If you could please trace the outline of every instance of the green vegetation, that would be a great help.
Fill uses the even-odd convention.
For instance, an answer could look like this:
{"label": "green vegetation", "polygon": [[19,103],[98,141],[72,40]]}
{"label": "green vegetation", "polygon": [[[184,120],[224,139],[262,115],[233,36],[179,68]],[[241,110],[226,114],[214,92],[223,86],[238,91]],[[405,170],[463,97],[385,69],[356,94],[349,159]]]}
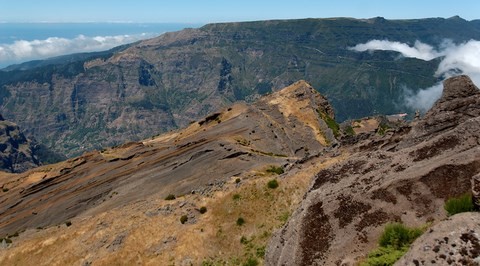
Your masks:
{"label": "green vegetation", "polygon": [[279,175],[284,173],[284,170],[282,166],[273,166],[273,165],[269,167],[266,171],[268,173],[273,173]]}
{"label": "green vegetation", "polygon": [[67,227],[71,226],[72,224],[72,222],[70,221],[66,221],[65,223]]}
{"label": "green vegetation", "polygon": [[389,128],[391,127],[386,124],[381,123],[378,128],[377,130],[377,134],[379,134],[381,136],[385,135],[385,133],[386,133],[388,129],[391,129]]}
{"label": "green vegetation", "polygon": [[207,208],[204,206],[202,206],[199,210],[200,213],[203,214],[207,212]]}
{"label": "green vegetation", "polygon": [[180,218],[180,222],[183,224],[185,224],[188,220],[188,216],[186,215],[182,215]]}
{"label": "green vegetation", "polygon": [[332,131],[335,137],[339,137],[340,135],[340,127],[338,123],[331,117],[327,114],[323,112],[319,111],[318,112],[318,113],[321,119],[324,120],[327,125]]}
{"label": "green vegetation", "polygon": [[239,217],[236,222],[237,225],[240,226],[244,225],[245,223],[245,222],[244,218],[240,217]]}
{"label": "green vegetation", "polygon": [[176,199],[175,195],[171,194],[170,194],[164,199],[167,200],[175,200]]}
{"label": "green vegetation", "polygon": [[238,194],[234,194],[232,197],[233,200],[235,201],[240,200],[241,196]]}
{"label": "green vegetation", "polygon": [[392,265],[402,256],[407,252],[411,244],[417,238],[423,233],[423,230],[419,228],[409,228],[400,223],[387,224],[379,240],[379,245],[380,247],[369,253],[367,259],[359,265],[364,266],[383,266]]}
{"label": "green vegetation", "polygon": [[237,184],[241,182],[241,179],[240,178],[236,178],[235,181],[236,185]]}
{"label": "green vegetation", "polygon": [[354,136],[355,134],[355,132],[352,126],[347,126],[345,129],[345,133],[349,136]]}
{"label": "green vegetation", "polygon": [[259,265],[259,263],[257,259],[258,258],[250,257],[249,257],[246,262],[241,265],[246,266],[255,266]]}
{"label": "green vegetation", "polygon": [[270,180],[267,184],[268,188],[273,189],[277,188],[279,185],[277,180],[275,179]]}
{"label": "green vegetation", "polygon": [[474,210],[474,206],[472,200],[472,196],[470,193],[466,193],[456,198],[451,198],[447,200],[444,206],[444,208],[447,212],[449,216],[451,216],[458,213],[466,212],[470,212]]}

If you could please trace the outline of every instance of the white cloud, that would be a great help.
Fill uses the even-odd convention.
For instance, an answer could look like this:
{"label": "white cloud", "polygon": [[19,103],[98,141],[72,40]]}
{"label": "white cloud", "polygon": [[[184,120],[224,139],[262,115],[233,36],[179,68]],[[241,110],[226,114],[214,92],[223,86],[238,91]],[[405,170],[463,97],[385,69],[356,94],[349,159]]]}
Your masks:
{"label": "white cloud", "polygon": [[18,40],[11,44],[0,44],[0,65],[10,62],[17,62],[38,59],[43,59],[56,56],[74,53],[107,50],[117,46],[133,42],[151,37],[154,37],[150,34],[140,34],[136,35],[101,36],[89,37],[80,35],[72,39],[61,38],[57,37],[51,37],[44,40],[36,40],[30,41],[22,40]]}
{"label": "white cloud", "polygon": [[380,50],[389,51],[395,51],[401,53],[403,56],[416,58],[429,61],[442,55],[438,52],[431,46],[418,41],[416,41],[413,47],[409,46],[408,44],[397,42],[393,42],[385,40],[372,40],[364,44],[358,44],[355,46],[348,49],[353,50],[359,52]]}
{"label": "white cloud", "polygon": [[[480,84],[480,41],[472,40],[459,44],[455,44],[450,40],[446,40],[441,43],[437,51],[433,46],[416,41],[413,47],[407,44],[398,42],[392,42],[385,40],[373,40],[366,43],[357,45],[348,49],[360,52],[380,50],[396,51],[405,57],[415,58],[427,61],[437,58],[442,58],[434,76],[445,79],[454,75],[465,74],[469,76],[476,85]],[[443,89],[441,82],[431,87],[419,90],[415,93],[409,89],[404,89],[404,104],[409,107],[426,112],[441,96]]]}

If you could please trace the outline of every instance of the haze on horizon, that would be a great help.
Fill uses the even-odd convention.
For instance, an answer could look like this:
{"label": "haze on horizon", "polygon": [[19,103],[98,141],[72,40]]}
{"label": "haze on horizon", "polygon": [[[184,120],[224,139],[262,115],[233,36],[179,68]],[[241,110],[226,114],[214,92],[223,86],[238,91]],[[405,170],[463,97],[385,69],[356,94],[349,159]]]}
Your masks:
{"label": "haze on horizon", "polygon": [[390,19],[405,19],[435,17],[442,17],[447,18],[457,15],[467,20],[479,19],[478,10],[480,10],[480,2],[471,0],[446,1],[422,0],[385,1],[381,0],[358,0],[320,1],[300,0],[296,1],[272,0],[255,1],[251,0],[237,1],[229,1],[207,0],[203,1],[191,0],[167,1],[137,0],[100,0],[67,0],[63,1],[47,0],[42,1],[34,0],[0,0],[0,22],[143,22],[176,23],[197,23],[230,22],[258,20],[308,18],[346,17],[361,18],[368,18],[380,16]]}

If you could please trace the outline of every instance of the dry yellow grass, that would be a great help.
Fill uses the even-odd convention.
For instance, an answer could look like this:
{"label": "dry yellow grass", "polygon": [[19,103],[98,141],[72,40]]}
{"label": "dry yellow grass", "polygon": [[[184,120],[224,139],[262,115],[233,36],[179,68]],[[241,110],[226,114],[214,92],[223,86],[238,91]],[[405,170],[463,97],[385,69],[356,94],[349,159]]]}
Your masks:
{"label": "dry yellow grass", "polygon": [[[0,251],[0,265],[31,265],[34,261],[35,265],[71,265],[92,262],[96,265],[182,265],[182,263],[197,265],[205,263],[237,265],[243,263],[251,256],[263,264],[262,254],[272,233],[284,224],[286,220],[298,205],[311,182],[312,177],[322,168],[343,159],[345,155],[326,161],[320,158],[303,165],[302,169],[294,169],[281,177],[266,173],[265,168],[258,169],[243,176],[238,186],[233,177],[223,188],[209,196],[193,195],[186,195],[173,201],[166,201],[155,196],[132,204],[93,216],[84,215],[72,220],[72,226],[68,227],[64,224],[40,230],[28,230],[13,238],[14,246]],[[194,213],[197,220],[195,224],[181,224],[179,220],[182,215],[187,213],[188,207]],[[170,214],[146,215],[165,207],[171,205],[173,210]],[[280,186],[275,189],[267,188],[267,182],[276,177]],[[207,213],[201,214],[195,210],[203,206],[207,207]],[[239,226],[236,222],[240,216],[245,220],[245,225]],[[234,199],[235,194],[240,195],[240,199]],[[114,195],[111,200],[116,200]]]}

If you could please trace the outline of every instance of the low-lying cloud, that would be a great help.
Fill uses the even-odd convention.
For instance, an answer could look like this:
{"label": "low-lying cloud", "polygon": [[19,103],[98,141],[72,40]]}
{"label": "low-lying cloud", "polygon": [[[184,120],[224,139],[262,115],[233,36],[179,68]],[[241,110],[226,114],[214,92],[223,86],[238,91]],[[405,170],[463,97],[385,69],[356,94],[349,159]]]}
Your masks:
{"label": "low-lying cloud", "polygon": [[99,36],[91,37],[80,35],[72,39],[53,37],[48,38],[44,40],[32,40],[34,41],[18,40],[11,44],[0,44],[0,65],[4,65],[11,62],[19,62],[38,59],[43,59],[73,53],[107,50],[117,46],[152,37],[151,34],[140,34],[136,35]]}
{"label": "low-lying cloud", "polygon": [[[384,40],[372,40],[366,43],[357,45],[348,49],[359,52],[382,50],[399,52],[403,57],[415,58],[427,61],[437,58],[442,58],[434,76],[445,79],[454,75],[463,74],[469,75],[475,84],[480,84],[480,41],[472,40],[460,44],[456,44],[449,40],[443,41],[437,49],[430,45],[417,41],[413,46],[403,43]],[[429,88],[422,89],[415,93],[411,89],[404,88],[404,104],[408,107],[420,110],[424,112],[431,108],[435,101],[440,98],[443,88],[441,82]]]}

